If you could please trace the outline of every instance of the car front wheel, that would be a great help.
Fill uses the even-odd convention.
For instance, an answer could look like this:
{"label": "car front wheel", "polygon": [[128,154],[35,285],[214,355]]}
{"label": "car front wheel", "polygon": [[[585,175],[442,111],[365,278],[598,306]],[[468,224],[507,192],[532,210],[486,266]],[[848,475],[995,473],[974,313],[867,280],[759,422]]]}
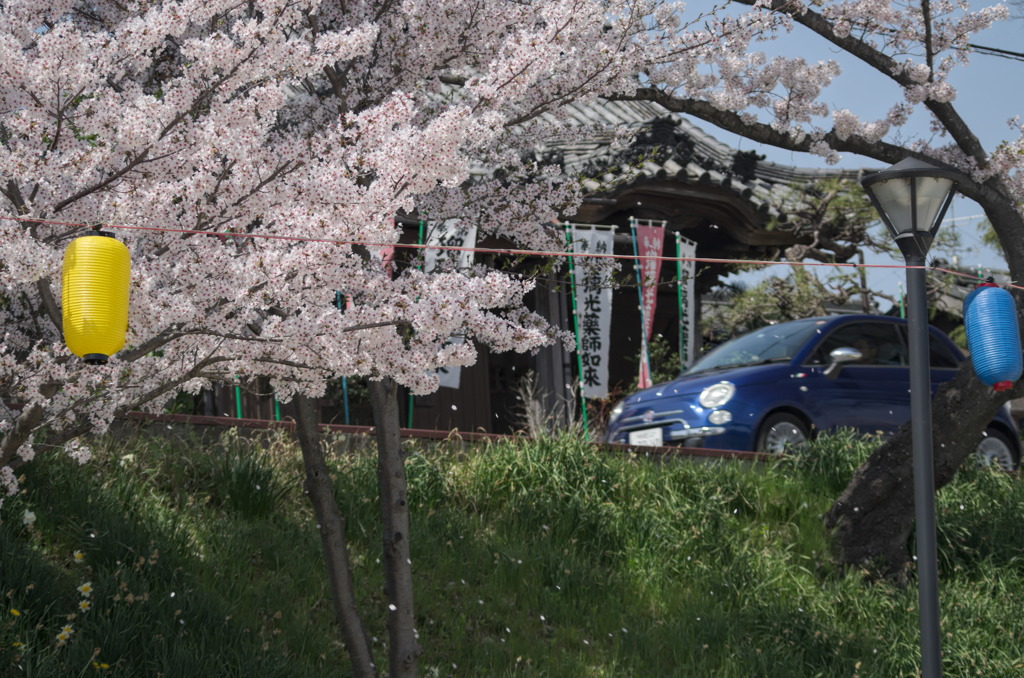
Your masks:
{"label": "car front wheel", "polygon": [[999,468],[1006,471],[1014,471],[1017,466],[1017,460],[1015,454],[1015,449],[1009,437],[1001,430],[991,427],[986,429],[975,451],[976,458],[982,466]]}
{"label": "car front wheel", "polygon": [[794,415],[780,412],[770,415],[761,426],[758,436],[756,450],[763,453],[779,454],[796,449],[806,444],[810,436],[808,427],[801,419]]}

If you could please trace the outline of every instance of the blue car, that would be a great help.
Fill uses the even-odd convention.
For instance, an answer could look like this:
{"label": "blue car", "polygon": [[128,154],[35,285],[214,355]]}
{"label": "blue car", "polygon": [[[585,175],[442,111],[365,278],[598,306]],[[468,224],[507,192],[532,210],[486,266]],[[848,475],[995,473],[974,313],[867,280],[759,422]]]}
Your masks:
{"label": "blue car", "polygon": [[[703,357],[679,378],[630,395],[613,409],[608,426],[607,442],[643,446],[675,445],[689,447],[777,453],[802,444],[817,432],[846,428],[889,436],[910,419],[909,368],[905,320],[873,315],[845,315],[804,319],[768,326],[726,342]],[[1020,458],[1020,435],[1007,407],[1002,408],[983,435],[976,451],[981,462],[1015,470]],[[929,327],[932,389],[951,379],[965,358],[953,342],[935,327]]]}

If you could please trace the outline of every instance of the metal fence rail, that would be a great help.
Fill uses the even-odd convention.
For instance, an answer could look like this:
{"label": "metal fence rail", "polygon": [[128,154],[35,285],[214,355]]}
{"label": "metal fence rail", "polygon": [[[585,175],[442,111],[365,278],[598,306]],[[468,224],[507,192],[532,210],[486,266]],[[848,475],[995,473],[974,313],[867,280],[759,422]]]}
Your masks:
{"label": "metal fence rail", "polygon": [[[132,412],[127,415],[129,421],[174,424],[211,428],[240,428],[295,431],[295,421],[288,419],[279,421],[248,418],[237,418],[179,414],[154,414],[139,412]],[[643,456],[718,459],[729,459],[747,461],[766,461],[777,457],[771,454],[743,451],[717,450],[669,446],[659,447],[641,447],[624,444],[595,443],[598,447],[614,452],[638,454]],[[403,428],[399,430],[402,438],[407,438],[439,441],[452,440],[467,442],[494,441],[530,437],[525,434],[499,434],[454,430],[449,431]],[[321,424],[321,430],[334,433],[373,436],[376,427],[332,424]]]}

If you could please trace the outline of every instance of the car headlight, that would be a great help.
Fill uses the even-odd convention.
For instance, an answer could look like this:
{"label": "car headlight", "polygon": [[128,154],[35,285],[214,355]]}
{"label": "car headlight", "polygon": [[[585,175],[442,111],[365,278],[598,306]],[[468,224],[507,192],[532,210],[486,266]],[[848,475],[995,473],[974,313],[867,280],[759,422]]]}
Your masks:
{"label": "car headlight", "polygon": [[714,408],[719,407],[727,403],[733,396],[735,392],[735,387],[732,383],[724,381],[708,387],[703,390],[698,399],[699,403],[706,408]]}
{"label": "car headlight", "polygon": [[607,426],[610,428],[618,419],[622,415],[624,408],[624,401],[619,401],[611,411],[609,415]]}

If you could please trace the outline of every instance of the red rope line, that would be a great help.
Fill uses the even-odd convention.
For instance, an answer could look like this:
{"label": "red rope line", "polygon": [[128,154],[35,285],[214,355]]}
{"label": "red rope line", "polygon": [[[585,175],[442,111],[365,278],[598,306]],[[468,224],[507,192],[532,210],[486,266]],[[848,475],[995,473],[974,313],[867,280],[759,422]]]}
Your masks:
{"label": "red rope line", "polygon": [[[242,233],[127,225],[123,224],[90,224],[23,217],[0,216],[0,220],[91,229],[98,225],[104,228],[213,236],[331,244],[340,245],[359,245],[369,247],[390,247],[410,249],[454,251],[518,256],[588,258],[610,259],[675,261],[762,266],[842,267],[856,269],[921,269],[941,272],[967,279],[977,279],[974,275],[939,267],[913,266],[902,264],[876,264],[809,262],[796,262],[744,259],[732,259],[697,257],[675,257],[655,255],[620,255],[604,253],[580,253],[559,251],[530,250],[510,248],[490,248],[447,246],[412,243],[378,243],[356,240],[351,241],[322,238],[250,233]],[[1024,290],[1024,286],[1008,283],[1007,287]]]}

